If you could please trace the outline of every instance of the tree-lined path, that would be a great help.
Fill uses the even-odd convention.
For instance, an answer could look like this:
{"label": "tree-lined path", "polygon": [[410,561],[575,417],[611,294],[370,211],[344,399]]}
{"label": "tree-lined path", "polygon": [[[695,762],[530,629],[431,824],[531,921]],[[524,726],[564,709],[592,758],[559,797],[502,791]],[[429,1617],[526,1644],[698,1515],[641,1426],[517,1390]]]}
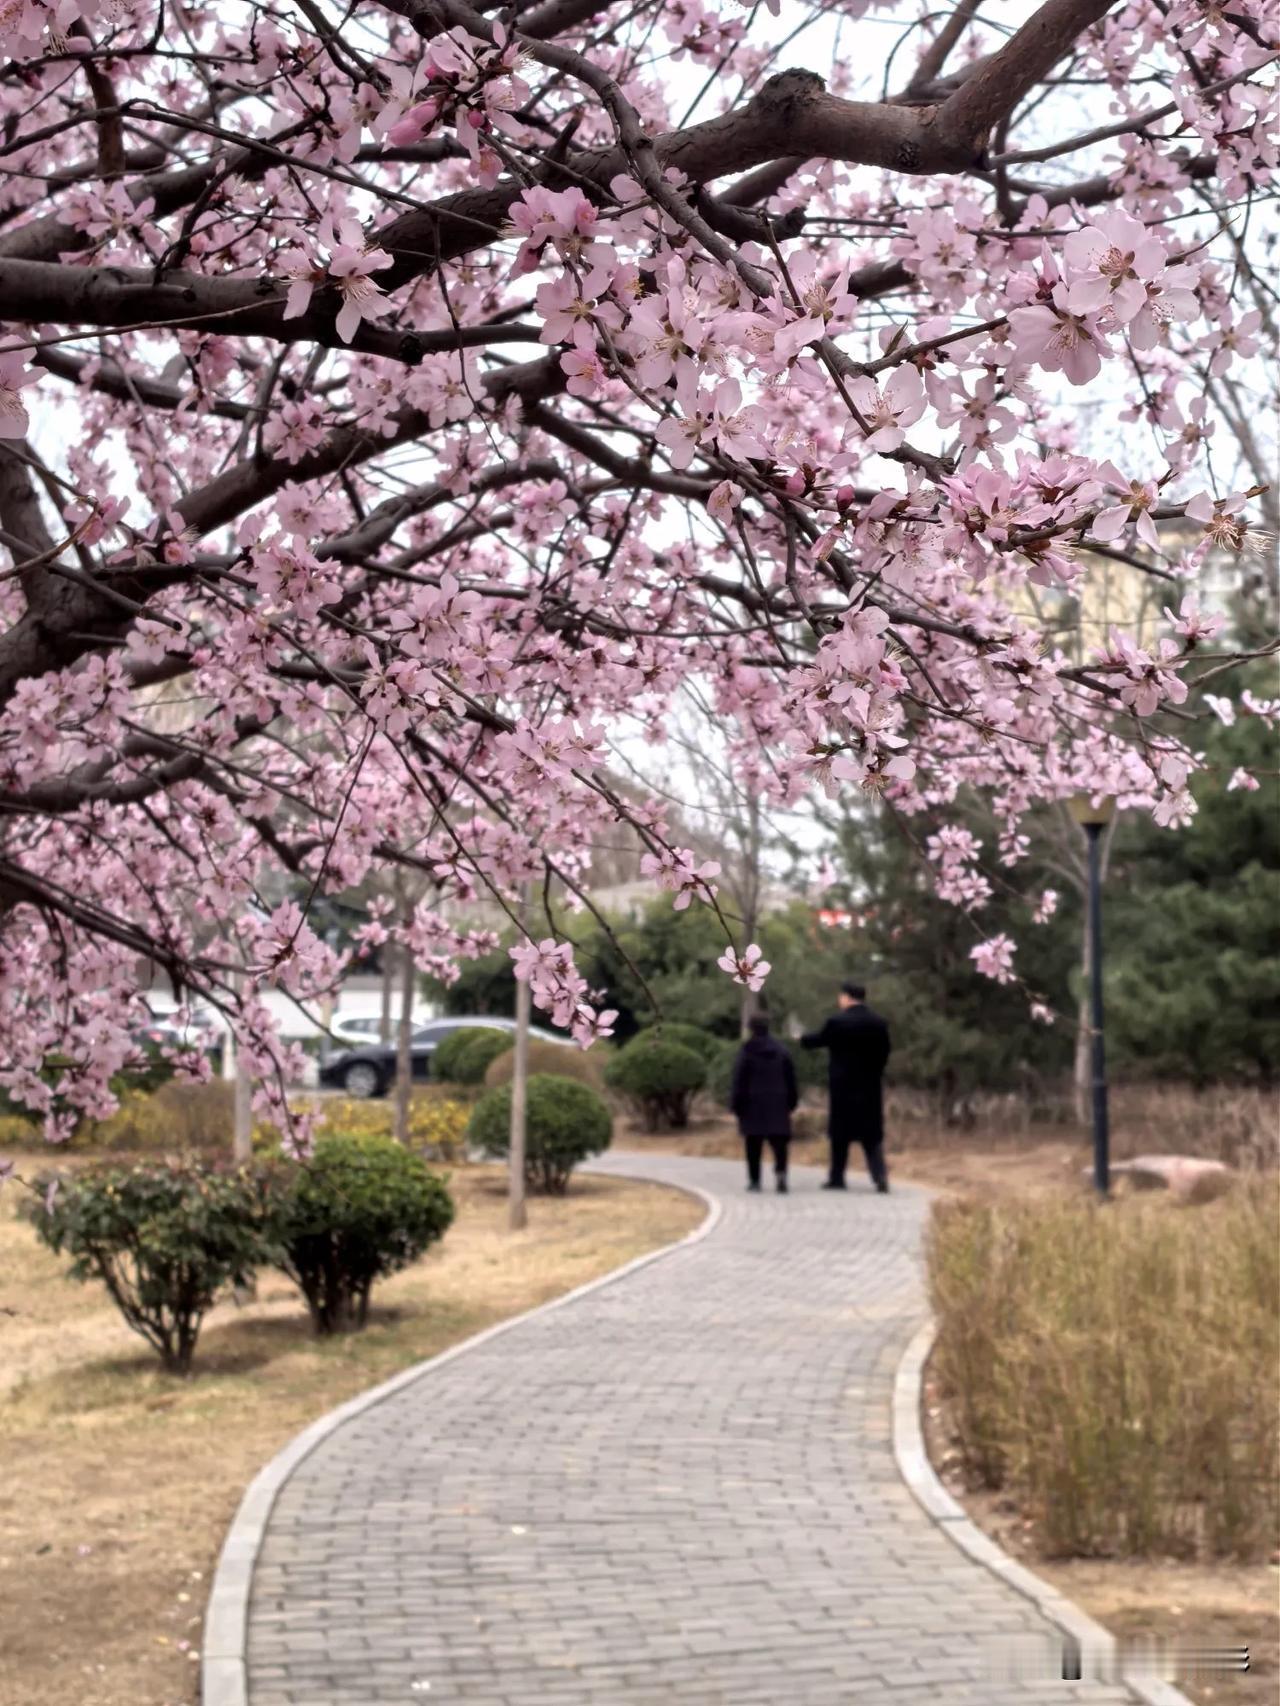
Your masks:
{"label": "tree-lined path", "polygon": [[875,1198],[861,1180],[845,1195],[819,1192],[817,1173],[799,1170],[790,1197],[744,1195],[740,1167],[726,1161],[616,1155],[603,1165],[709,1191],[724,1205],[710,1235],[560,1309],[529,1319],[422,1377],[341,1427],[304,1460],[277,1499],[254,1576],[249,1622],[249,1706],[371,1706],[416,1700],[497,1706],[845,1706],[851,1702],[1121,1702],[1124,1688],[1056,1681],[999,1687],[990,1676],[991,1647],[1050,1632],[1029,1603],[956,1548],[917,1505],[895,1466],[890,1399],[899,1357],[926,1314],[918,1252],[927,1199],[909,1187]]}

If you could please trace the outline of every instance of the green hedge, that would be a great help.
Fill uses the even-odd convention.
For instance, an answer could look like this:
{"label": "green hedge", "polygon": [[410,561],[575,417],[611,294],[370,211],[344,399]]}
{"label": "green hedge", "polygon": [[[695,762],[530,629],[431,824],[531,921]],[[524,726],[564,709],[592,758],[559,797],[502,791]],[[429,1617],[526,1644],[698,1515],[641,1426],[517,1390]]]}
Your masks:
{"label": "green hedge", "polygon": [[[612,1120],[606,1102],[589,1087],[567,1078],[536,1073],[527,1080],[525,1174],[530,1188],[563,1195],[576,1164],[608,1148],[612,1137]],[[487,1091],[474,1109],[469,1130],[470,1139],[488,1156],[503,1157],[509,1155],[512,1087],[508,1084]]]}
{"label": "green hedge", "polygon": [[682,1129],[687,1126],[692,1099],[708,1078],[707,1061],[697,1052],[678,1043],[642,1033],[616,1053],[606,1069],[606,1084],[629,1099],[646,1129],[655,1132],[667,1127]]}
{"label": "green hedge", "polygon": [[453,1219],[455,1207],[443,1181],[429,1170],[422,1158],[390,1137],[370,1135],[320,1137],[309,1160],[292,1167],[281,1165],[273,1173],[271,1236],[274,1262],[302,1289],[317,1334],[365,1325],[373,1282],[409,1266],[446,1232]]}
{"label": "green hedge", "polygon": [[[599,1047],[587,1050],[556,1044],[531,1036],[528,1047],[528,1070],[530,1076],[537,1074],[575,1080],[598,1092],[603,1087],[604,1075],[602,1060],[604,1049]],[[492,1088],[510,1083],[514,1072],[514,1043],[495,1057],[488,1065],[484,1079],[485,1087]]]}
{"label": "green hedge", "polygon": [[632,1041],[661,1042],[673,1044],[693,1051],[710,1067],[716,1060],[724,1044],[724,1039],[695,1024],[672,1020],[660,1020],[642,1028]]}
{"label": "green hedge", "polygon": [[437,1046],[432,1061],[432,1076],[441,1080],[466,1085],[482,1084],[490,1062],[512,1045],[511,1032],[496,1027],[466,1026],[452,1032]]}

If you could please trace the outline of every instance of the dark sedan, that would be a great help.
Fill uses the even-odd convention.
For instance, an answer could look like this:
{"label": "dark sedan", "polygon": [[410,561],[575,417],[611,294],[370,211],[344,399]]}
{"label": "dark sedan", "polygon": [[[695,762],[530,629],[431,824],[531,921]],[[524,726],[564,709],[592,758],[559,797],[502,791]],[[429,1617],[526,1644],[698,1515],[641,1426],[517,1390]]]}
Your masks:
{"label": "dark sedan", "polygon": [[[393,1083],[396,1069],[396,1045],[376,1042],[352,1048],[346,1048],[322,1058],[318,1079],[322,1086],[342,1090],[352,1097],[366,1098],[384,1096]],[[430,1022],[413,1028],[410,1041],[412,1076],[417,1081],[430,1079],[432,1057],[440,1042],[455,1031],[465,1028],[488,1028],[514,1032],[514,1021],[506,1018],[488,1017],[453,1017]],[[546,1041],[565,1042],[570,1040],[542,1028],[530,1026],[530,1035]]]}

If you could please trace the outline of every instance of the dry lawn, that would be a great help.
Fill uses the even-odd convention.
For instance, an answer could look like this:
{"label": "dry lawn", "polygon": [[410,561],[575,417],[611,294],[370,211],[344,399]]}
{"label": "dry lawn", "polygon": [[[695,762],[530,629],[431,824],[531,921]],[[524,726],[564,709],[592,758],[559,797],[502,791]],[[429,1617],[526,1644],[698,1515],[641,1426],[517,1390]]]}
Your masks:
{"label": "dry lawn", "polygon": [[363,1333],[335,1341],[314,1341],[296,1290],[278,1274],[264,1273],[255,1304],[223,1304],[205,1321],[192,1380],[175,1381],[120,1321],[98,1285],[75,1286],[16,1214],[17,1192],[9,1186],[0,1201],[0,1455],[7,1468],[0,1491],[0,1706],[189,1706],[195,1699],[201,1620],[212,1567],[240,1494],[257,1469],[296,1432],[331,1406],[499,1320],[537,1305],[689,1231],[702,1217],[701,1205],[674,1191],[582,1176],[564,1199],[533,1199],[528,1230],[515,1236],[505,1231],[505,1183],[497,1169],[466,1166],[452,1175],[459,1216],[442,1244],[416,1266],[376,1289],[370,1325]]}

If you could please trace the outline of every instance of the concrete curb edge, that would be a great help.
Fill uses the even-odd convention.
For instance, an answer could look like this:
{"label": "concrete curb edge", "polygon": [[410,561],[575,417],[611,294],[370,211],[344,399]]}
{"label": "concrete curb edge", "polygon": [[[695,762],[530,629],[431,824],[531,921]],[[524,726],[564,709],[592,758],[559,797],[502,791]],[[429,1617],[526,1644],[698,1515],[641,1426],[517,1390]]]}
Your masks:
{"label": "concrete curb edge", "polygon": [[282,1488],[301,1463],[339,1427],[449,1362],[535,1318],[566,1307],[708,1237],[723,1215],[720,1200],[702,1188],[609,1168],[598,1175],[673,1189],[702,1202],[707,1211],[702,1221],[682,1238],[646,1253],[546,1303],[502,1321],[405,1370],[328,1412],[297,1435],[258,1472],[243,1496],[230,1525],[216,1565],[204,1619],[200,1662],[201,1706],[248,1706],[247,1663],[248,1610],[253,1572],[271,1511]]}
{"label": "concrete curb edge", "polygon": [[[935,1338],[936,1324],[929,1319],[915,1333],[899,1362],[894,1381],[892,1426],[894,1455],[900,1474],[921,1507],[963,1552],[1033,1604],[1046,1620],[1079,1643],[1081,1650],[1114,1674],[1116,1659],[1116,1638],[1060,1593],[1011,1557],[972,1521],[938,1478],[927,1455],[921,1421],[924,1369]],[[1193,1706],[1186,1696],[1168,1682],[1125,1675],[1122,1683],[1143,1706]]]}

